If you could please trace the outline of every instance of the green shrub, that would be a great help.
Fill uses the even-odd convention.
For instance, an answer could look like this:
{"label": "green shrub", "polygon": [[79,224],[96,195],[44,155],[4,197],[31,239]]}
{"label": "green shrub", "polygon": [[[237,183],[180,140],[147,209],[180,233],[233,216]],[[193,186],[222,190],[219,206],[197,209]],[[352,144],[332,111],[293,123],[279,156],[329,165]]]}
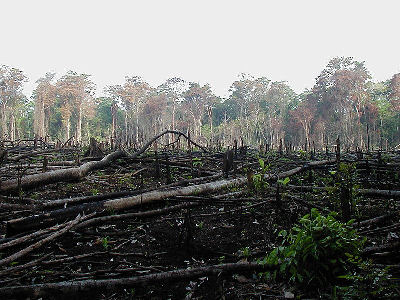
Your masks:
{"label": "green shrub", "polygon": [[351,265],[347,258],[358,256],[361,250],[365,240],[360,238],[351,226],[351,221],[345,224],[336,220],[334,214],[331,214],[326,217],[320,214],[317,209],[312,209],[310,214],[306,215],[299,220],[300,224],[292,228],[291,232],[282,231],[278,234],[283,238],[282,246],[275,249],[266,257],[263,263],[270,265],[276,265],[277,269],[273,272],[268,272],[264,274],[268,279],[272,277],[274,279],[279,276],[302,287],[325,287],[336,282],[338,276],[347,274]]}
{"label": "green shrub", "polygon": [[259,158],[259,163],[261,170],[261,172],[254,174],[253,177],[254,186],[257,191],[261,191],[267,189],[269,186],[268,182],[265,180],[265,176],[268,171],[270,170],[271,166],[270,164],[265,164],[265,162],[263,159]]}
{"label": "green shrub", "polygon": [[383,268],[376,267],[369,261],[362,261],[361,258],[348,258],[354,265],[354,271],[339,277],[347,280],[340,286],[334,287],[334,294],[336,299],[350,300],[353,299],[396,299],[398,296],[397,285],[392,281],[392,277],[389,273],[389,267]]}

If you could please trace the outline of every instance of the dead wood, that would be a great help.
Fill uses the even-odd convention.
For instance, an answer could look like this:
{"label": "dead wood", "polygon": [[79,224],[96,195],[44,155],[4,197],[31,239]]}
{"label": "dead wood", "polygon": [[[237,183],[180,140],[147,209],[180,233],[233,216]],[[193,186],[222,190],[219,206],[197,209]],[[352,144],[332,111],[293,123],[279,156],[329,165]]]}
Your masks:
{"label": "dead wood", "polygon": [[0,244],[0,250],[1,250],[25,243],[33,240],[43,235],[52,231],[58,230],[64,226],[65,226],[65,224],[61,224],[50,228],[40,230],[24,236],[17,238],[11,240],[11,241]]}
{"label": "dead wood", "polygon": [[[161,201],[176,196],[181,196],[196,195],[214,192],[233,186],[240,186],[247,183],[247,177],[240,177],[232,179],[227,179],[174,189],[156,190],[129,197],[100,201],[102,202],[91,203],[65,209],[58,210],[43,214],[17,219],[7,221],[7,235],[12,235],[16,233],[22,232],[28,228],[40,228],[40,226],[47,225],[65,218],[83,211],[89,213],[92,211],[100,211],[105,209],[111,211],[115,211],[127,209],[140,205],[146,204],[157,201]],[[275,181],[281,178],[293,175],[309,169],[310,167],[324,165],[333,161],[315,161],[303,166],[278,174],[267,174],[265,177],[266,180]]]}
{"label": "dead wood", "polygon": [[393,242],[395,243],[391,243],[378,246],[366,247],[362,252],[363,255],[370,255],[374,253],[377,253],[389,251],[397,251],[400,247],[400,242]]}
{"label": "dead wood", "polygon": [[90,280],[72,281],[67,281],[55,283],[38,284],[23,286],[16,286],[0,288],[0,294],[4,297],[42,297],[54,295],[55,291],[60,296],[72,295],[96,289],[111,289],[132,286],[136,284],[163,282],[174,280],[186,280],[205,276],[213,274],[244,272],[265,271],[273,269],[270,266],[255,263],[240,262],[238,263],[231,263],[207,266],[189,269],[182,269],[146,275],[115,279]]}
{"label": "dead wood", "polygon": [[[20,188],[24,189],[40,185],[64,181],[72,181],[79,180],[86,176],[89,172],[103,168],[109,165],[115,160],[121,157],[127,156],[126,152],[120,150],[111,153],[99,161],[94,161],[88,162],[78,167],[53,171],[40,174],[37,174],[21,177],[20,184],[18,179],[3,181],[0,187],[0,192],[6,192],[15,191]],[[156,140],[166,134],[176,134],[180,136],[183,136],[189,140],[184,133],[178,131],[166,130],[149,140],[140,150],[129,156],[131,158],[135,158],[147,150],[150,145]],[[192,141],[190,141],[204,151],[208,151]]]}
{"label": "dead wood", "polygon": [[316,208],[321,211],[329,211],[329,209],[320,205],[313,203],[311,203],[298,197],[290,195],[286,195],[286,197],[304,205],[305,206],[309,208]]}
{"label": "dead wood", "polygon": [[362,221],[358,223],[354,223],[353,226],[358,227],[365,227],[367,226],[379,224],[398,215],[400,215],[400,212],[396,211],[397,212],[391,212],[391,213],[380,216],[370,219]]}
{"label": "dead wood", "polygon": [[[191,202],[187,202],[182,204],[172,206],[159,209],[134,213],[130,213],[115,215],[99,217],[90,219],[83,222],[77,225],[75,229],[87,228],[87,227],[102,223],[119,220],[137,218],[141,218],[153,216],[166,214],[175,211],[183,209],[200,205],[202,203]],[[228,196],[232,194],[237,195],[241,193],[235,192],[236,193],[225,194],[217,196],[212,198],[207,198],[211,201],[217,201],[222,198]],[[192,195],[189,199],[191,201],[197,197]],[[249,201],[247,199],[242,201]],[[181,197],[180,195],[176,197]]]}
{"label": "dead wood", "polygon": [[400,199],[400,191],[391,190],[387,190],[369,189],[359,189],[358,191],[362,194],[368,196],[381,196],[393,198]]}
{"label": "dead wood", "polygon": [[389,231],[398,230],[396,229],[400,228],[400,223],[397,223],[383,227],[378,228],[369,230],[367,230],[360,232],[360,235],[365,235],[381,233]]}
{"label": "dead wood", "polygon": [[47,254],[40,258],[22,265],[17,266],[9,268],[5,269],[7,270],[0,271],[0,276],[8,275],[6,276],[8,276],[14,273],[15,273],[19,272],[28,268],[31,268],[38,265],[43,261],[48,258],[51,254]]}
{"label": "dead wood", "polygon": [[46,243],[66,233],[67,232],[77,224],[81,221],[82,217],[79,214],[73,221],[69,222],[69,224],[63,228],[57,231],[51,235],[20,251],[12,255],[1,260],[0,261],[0,266],[2,266],[10,263],[22,257],[45,244]]}
{"label": "dead wood", "polygon": [[99,144],[96,140],[95,138],[91,137],[90,139],[89,146],[88,150],[85,152],[84,156],[87,157],[100,157],[104,156],[104,154]]}
{"label": "dead wood", "polygon": [[78,206],[63,208],[40,214],[37,214],[26,217],[19,218],[7,221],[6,226],[7,224],[6,232],[8,237],[27,231],[34,230],[46,227],[58,223],[64,222],[78,214],[89,214],[95,211],[98,212],[105,210],[103,206],[105,201],[101,201],[99,202],[83,204]]}
{"label": "dead wood", "polygon": [[[214,175],[182,180],[171,184],[142,190],[125,191],[115,192],[98,195],[84,196],[72,198],[59,199],[53,200],[46,200],[46,202],[37,205],[39,209],[46,209],[79,204],[84,203],[95,202],[108,199],[125,197],[139,194],[160,189],[164,189],[173,187],[178,186],[182,186],[187,184],[194,183],[211,180],[219,178],[222,174],[214,174]],[[141,171],[145,169],[145,168],[138,170]]]}
{"label": "dead wood", "polygon": [[7,151],[2,149],[0,149],[0,164],[1,166],[3,162],[7,160]]}
{"label": "dead wood", "polygon": [[[86,176],[90,172],[94,170],[103,168],[109,165],[113,161],[118,158],[127,155],[122,151],[117,151],[105,156],[102,160],[95,162],[90,162],[86,163],[79,167],[57,170],[44,173],[25,176],[21,178],[20,187],[24,189],[40,185],[58,182],[63,181],[71,181],[78,180]],[[8,192],[17,190],[19,188],[18,179],[3,181],[0,187],[0,192]]]}
{"label": "dead wood", "polygon": [[170,212],[180,210],[185,208],[194,207],[200,204],[189,202],[181,204],[160,209],[153,210],[134,213],[121,214],[117,215],[106,216],[94,218],[87,220],[79,224],[75,228],[76,230],[84,228],[98,224],[112,221],[128,219],[136,218],[140,218],[166,214]]}
{"label": "dead wood", "polygon": [[[61,151],[59,150],[61,149],[45,149],[47,150],[35,151],[31,151],[27,153],[21,154],[17,156],[13,157],[8,157],[8,161],[11,161],[16,162],[22,159],[27,158],[28,158],[40,155],[48,154]],[[68,150],[76,152],[78,150],[76,149],[63,149],[63,151],[67,151]]]}
{"label": "dead wood", "polygon": [[[382,196],[394,198],[400,198],[400,191],[390,190],[367,189],[366,189],[359,189],[357,190],[360,194],[368,196]],[[326,191],[328,187],[308,186],[302,186],[288,185],[287,188],[302,191],[313,192],[314,190],[321,191]]]}

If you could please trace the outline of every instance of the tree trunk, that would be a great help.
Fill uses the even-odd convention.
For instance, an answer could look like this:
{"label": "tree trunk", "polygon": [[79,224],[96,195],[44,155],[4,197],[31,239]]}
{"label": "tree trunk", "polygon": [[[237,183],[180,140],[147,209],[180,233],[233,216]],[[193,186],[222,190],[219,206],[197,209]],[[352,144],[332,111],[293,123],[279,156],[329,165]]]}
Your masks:
{"label": "tree trunk", "polygon": [[14,111],[12,111],[10,115],[10,127],[9,134],[11,141],[14,141],[16,136],[16,128]]}
{"label": "tree trunk", "polygon": [[81,143],[82,135],[81,137],[82,120],[82,108],[80,104],[79,107],[76,109],[78,110],[77,117],[76,134],[76,142]]}
{"label": "tree trunk", "polygon": [[3,139],[5,139],[7,134],[7,124],[6,111],[6,107],[5,103],[3,103],[1,109],[0,113],[1,129],[1,133],[0,137]]}

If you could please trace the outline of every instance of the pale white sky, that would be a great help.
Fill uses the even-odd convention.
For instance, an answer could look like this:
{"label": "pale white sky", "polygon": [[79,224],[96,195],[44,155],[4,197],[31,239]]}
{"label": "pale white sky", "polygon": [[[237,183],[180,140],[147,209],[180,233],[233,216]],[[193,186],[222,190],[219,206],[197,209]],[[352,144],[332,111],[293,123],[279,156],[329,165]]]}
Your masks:
{"label": "pale white sky", "polygon": [[92,75],[100,95],[105,85],[123,83],[125,76],[139,75],[155,87],[168,78],[177,76],[189,81],[210,84],[217,95],[226,96],[231,83],[243,72],[258,76],[265,76],[273,81],[286,80],[298,92],[313,86],[315,79],[332,57],[339,56],[352,56],[365,62],[375,80],[385,80],[400,71],[400,1],[381,0],[377,1],[339,0],[331,1],[317,0],[269,1],[197,0],[145,0],[138,1],[40,0],[0,0],[0,63],[22,69],[30,79],[25,89],[29,96],[37,79],[49,71],[54,71],[60,76],[69,70]]}

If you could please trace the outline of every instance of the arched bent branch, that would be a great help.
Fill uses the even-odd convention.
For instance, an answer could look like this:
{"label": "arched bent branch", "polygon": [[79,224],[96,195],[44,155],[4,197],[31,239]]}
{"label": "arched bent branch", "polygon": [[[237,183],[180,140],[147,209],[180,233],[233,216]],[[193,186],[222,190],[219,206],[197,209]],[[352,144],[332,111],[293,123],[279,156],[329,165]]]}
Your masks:
{"label": "arched bent branch", "polygon": [[[155,136],[150,140],[136,152],[129,156],[125,151],[120,150],[110,153],[101,160],[88,162],[78,167],[53,171],[44,173],[25,176],[21,178],[20,187],[18,184],[18,179],[3,181],[0,186],[0,192],[6,192],[15,191],[19,188],[25,189],[51,183],[66,181],[72,181],[82,179],[90,172],[99,169],[101,169],[111,164],[116,159],[127,156],[131,158],[135,158],[146,151],[154,141],[166,134],[176,134],[184,137],[189,140],[189,138],[183,133],[178,131],[166,130]],[[204,151],[206,151],[205,148],[192,141],[190,142]]]}

